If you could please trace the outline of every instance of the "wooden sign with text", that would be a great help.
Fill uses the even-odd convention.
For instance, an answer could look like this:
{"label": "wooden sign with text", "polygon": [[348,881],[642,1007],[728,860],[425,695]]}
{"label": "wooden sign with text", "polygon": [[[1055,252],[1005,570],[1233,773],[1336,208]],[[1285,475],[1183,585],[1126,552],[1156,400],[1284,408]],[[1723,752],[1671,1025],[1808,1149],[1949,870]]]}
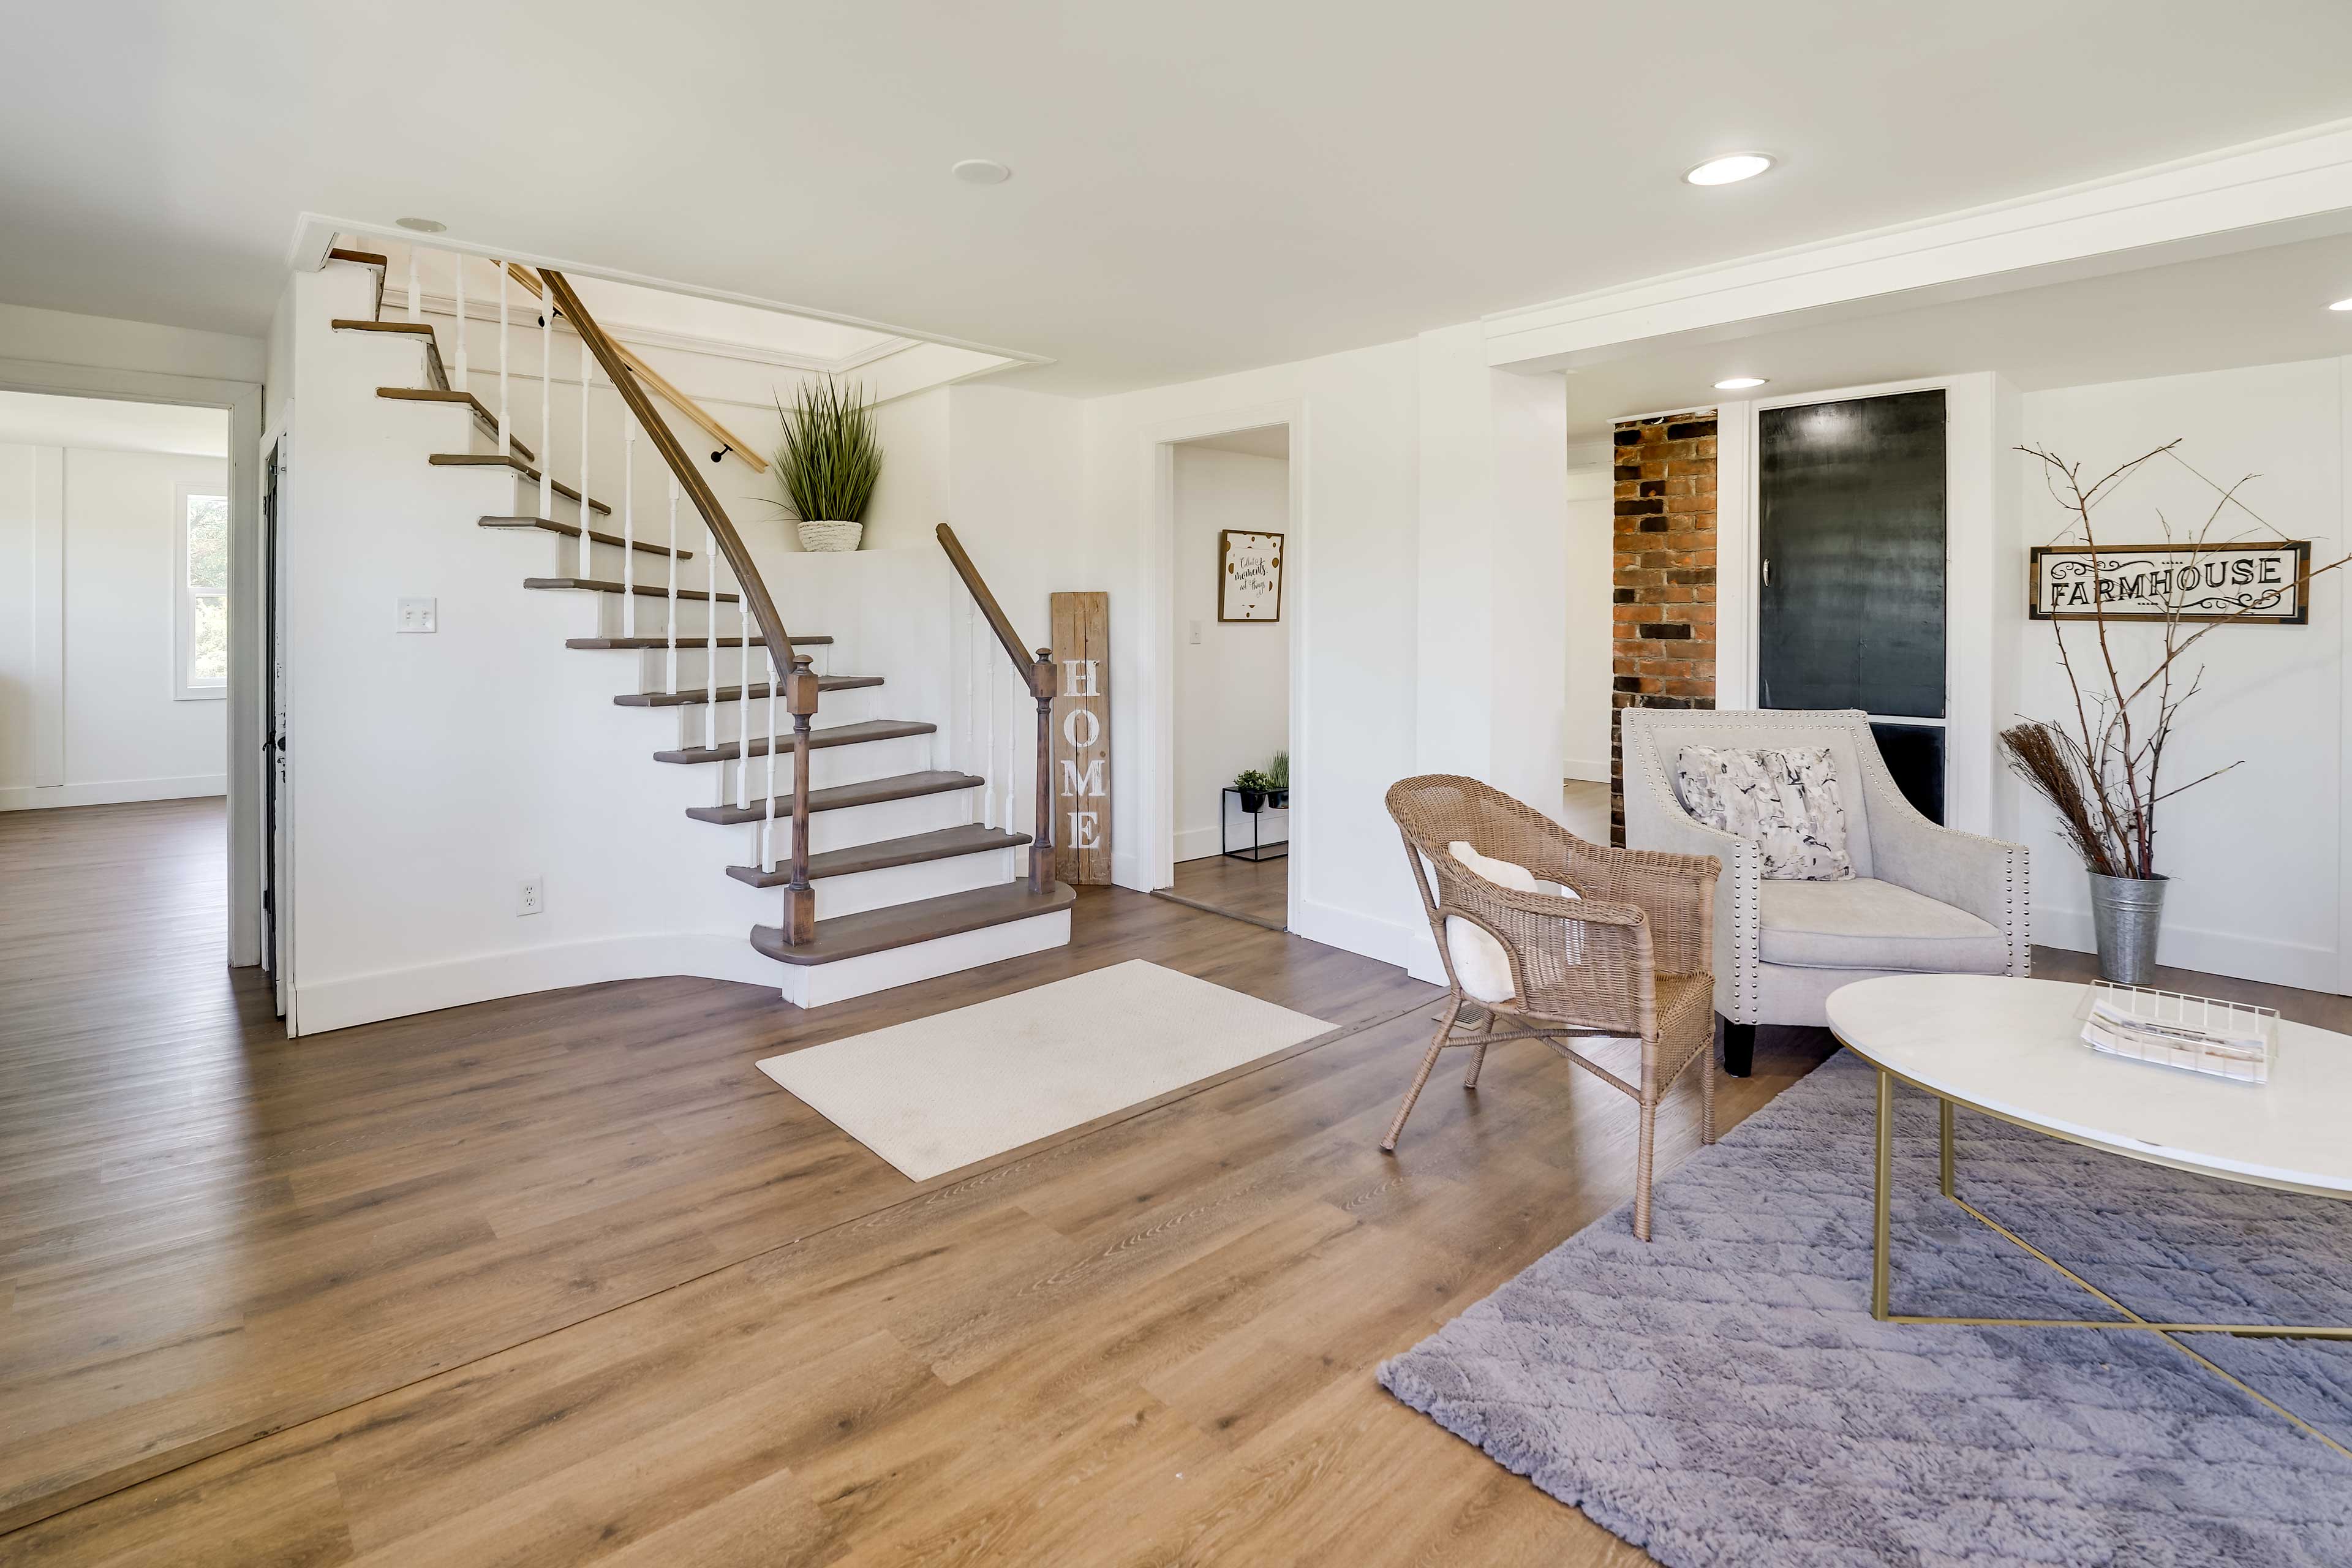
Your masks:
{"label": "wooden sign with text", "polygon": [[1060,683],[1053,711],[1056,861],[1059,879],[1073,885],[1106,885],[1111,881],[1111,818],[1109,721],[1109,647],[1107,592],[1054,593],[1050,596],[1052,648]]}
{"label": "wooden sign with text", "polygon": [[2310,542],[2304,540],[2100,546],[2095,553],[2087,546],[2043,546],[2032,549],[2029,616],[2033,619],[2089,620],[2101,605],[2109,620],[2307,625]]}

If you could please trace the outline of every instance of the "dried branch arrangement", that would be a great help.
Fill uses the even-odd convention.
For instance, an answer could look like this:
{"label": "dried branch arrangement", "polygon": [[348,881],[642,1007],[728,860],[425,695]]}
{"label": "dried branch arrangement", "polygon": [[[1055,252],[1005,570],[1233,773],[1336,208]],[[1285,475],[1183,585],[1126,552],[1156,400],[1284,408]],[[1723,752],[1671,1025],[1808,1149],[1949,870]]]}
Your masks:
{"label": "dried branch arrangement", "polygon": [[[2200,689],[2205,668],[2188,668],[2182,657],[2213,630],[2254,614],[2251,607],[2189,627],[2182,620],[2179,588],[2168,588],[2158,650],[2150,668],[2134,679],[2120,667],[2100,584],[2098,542],[2092,510],[2133,472],[2157,458],[2169,458],[2210,486],[2218,499],[2189,543],[2200,550],[2232,509],[2278,533],[2238,497],[2253,474],[2224,489],[2179,458],[2178,439],[2134,458],[2085,486],[2080,467],[2040,447],[2016,448],[2040,463],[2051,494],[2074,519],[2061,542],[2080,543],[2090,552],[2095,661],[2086,678],[2066,640],[2064,621],[2052,620],[2060,664],[2074,696],[2072,721],[2024,721],[2000,732],[2012,771],[2054,808],[2070,842],[2089,871],[2105,877],[2141,879],[2155,878],[2156,808],[2160,803],[2242,764],[2234,762],[2179,784],[2168,784],[2163,773],[2166,751],[2181,709]],[[2347,556],[2312,569],[2311,579],[2346,565]],[[2173,531],[2158,513],[2167,542]]]}

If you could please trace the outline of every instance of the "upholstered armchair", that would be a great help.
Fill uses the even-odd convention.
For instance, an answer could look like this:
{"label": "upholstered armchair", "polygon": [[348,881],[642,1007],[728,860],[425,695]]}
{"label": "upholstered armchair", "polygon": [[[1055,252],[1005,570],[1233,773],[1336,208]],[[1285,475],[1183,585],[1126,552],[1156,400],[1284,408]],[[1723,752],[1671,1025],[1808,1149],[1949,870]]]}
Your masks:
{"label": "upholstered armchair", "polygon": [[[1711,902],[1720,865],[1714,858],[1623,850],[1587,843],[1539,812],[1476,780],[1450,774],[1402,780],[1389,790],[1385,804],[1398,826],[1448,980],[1449,996],[1435,1035],[1381,1147],[1391,1153],[1442,1052],[1458,1047],[1473,1051],[1463,1089],[1474,1091],[1489,1045],[1535,1037],[1638,1102],[1634,1235],[1648,1241],[1655,1118],[1662,1096],[1696,1062],[1701,1068],[1702,1142],[1715,1142]],[[1576,1047],[1595,1040],[1620,1040],[1639,1049],[1632,1079],[1599,1065]]]}
{"label": "upholstered armchair", "polygon": [[[2026,975],[2030,970],[2029,863],[2026,847],[1939,826],[1911,806],[1886,768],[1864,713],[1853,710],[1692,710],[1627,709],[1621,713],[1625,842],[1638,848],[1717,856],[1724,867],[1714,904],[1715,1006],[1725,1021],[1725,1068],[1737,1077],[1749,1073],[1757,1024],[1825,1026],[1827,995],[1850,981],[1903,972]],[[1764,880],[1758,846],[1693,820],[1675,794],[1676,763],[1685,746],[1727,749],[1827,747],[1840,779],[1853,878],[1833,881]]]}

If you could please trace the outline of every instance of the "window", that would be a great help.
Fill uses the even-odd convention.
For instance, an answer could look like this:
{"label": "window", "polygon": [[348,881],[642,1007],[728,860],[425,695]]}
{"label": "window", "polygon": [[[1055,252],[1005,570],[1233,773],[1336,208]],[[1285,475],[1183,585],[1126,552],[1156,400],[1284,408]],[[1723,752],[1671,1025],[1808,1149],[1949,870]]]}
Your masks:
{"label": "window", "polygon": [[184,485],[177,489],[177,595],[175,605],[176,695],[180,700],[223,699],[227,691],[228,510],[225,496]]}

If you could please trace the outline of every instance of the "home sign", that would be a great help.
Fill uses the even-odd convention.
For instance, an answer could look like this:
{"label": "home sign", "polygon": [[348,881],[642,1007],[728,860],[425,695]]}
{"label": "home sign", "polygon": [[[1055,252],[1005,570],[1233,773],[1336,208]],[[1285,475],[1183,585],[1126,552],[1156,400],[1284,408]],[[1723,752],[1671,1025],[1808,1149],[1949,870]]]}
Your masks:
{"label": "home sign", "polygon": [[2310,545],[2306,541],[2100,546],[2041,546],[2031,551],[2030,614],[2033,619],[2089,620],[2101,605],[2108,620],[2216,622],[2306,625]]}

